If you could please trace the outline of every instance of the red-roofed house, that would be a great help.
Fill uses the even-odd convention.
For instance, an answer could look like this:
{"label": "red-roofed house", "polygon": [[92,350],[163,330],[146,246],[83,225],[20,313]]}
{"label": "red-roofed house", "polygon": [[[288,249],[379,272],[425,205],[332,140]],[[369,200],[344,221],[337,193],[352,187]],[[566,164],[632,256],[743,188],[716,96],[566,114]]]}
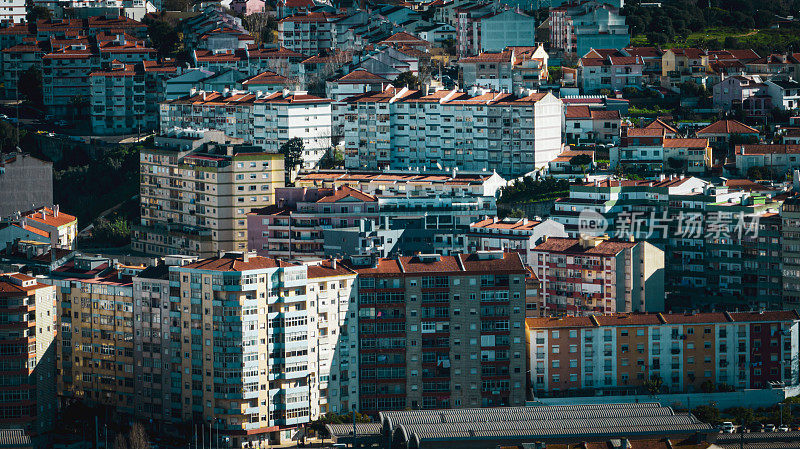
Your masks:
{"label": "red-roofed house", "polygon": [[666,88],[672,88],[686,81],[690,81],[705,85],[710,73],[709,57],[706,51],[695,48],[672,48],[665,51],[662,57],[662,86]]}
{"label": "red-roofed house", "polygon": [[601,90],[620,91],[627,87],[640,88],[642,84],[642,79],[644,63],[640,57],[634,56],[628,56],[617,50],[598,50],[592,49],[578,61],[578,81],[583,93],[595,93]]}
{"label": "red-roofed house", "polygon": [[77,218],[73,216],[60,211],[58,204],[53,207],[43,207],[22,213],[20,219],[14,219],[14,222],[24,229],[39,235],[47,237],[49,243],[54,247],[64,249],[75,249],[77,234]]}
{"label": "red-roofed house", "polygon": [[462,71],[464,86],[477,86],[511,93],[515,88],[535,88],[548,79],[548,64],[549,56],[542,45],[527,47],[509,47],[499,52],[483,52],[475,56],[463,57],[458,60],[458,64]]}
{"label": "red-roofed house", "polygon": [[757,140],[760,132],[756,129],[735,120],[724,119],[713,123],[696,132],[696,137],[708,139],[710,143],[713,147],[727,150],[732,136],[736,135],[741,138]]}
{"label": "red-roofed house", "polygon": [[774,175],[779,176],[784,174],[791,170],[800,168],[800,145],[782,144],[757,144],[753,145],[736,145],[734,149],[735,156],[736,168],[741,175],[746,175],[751,167],[762,167],[771,171]]}
{"label": "red-roofed house", "polygon": [[767,86],[763,82],[760,76],[740,75],[735,75],[723,79],[718,83],[713,86],[713,101],[714,107],[723,110],[733,110],[741,108],[744,113],[751,117],[763,117],[772,107],[772,102],[770,97],[767,92]]}

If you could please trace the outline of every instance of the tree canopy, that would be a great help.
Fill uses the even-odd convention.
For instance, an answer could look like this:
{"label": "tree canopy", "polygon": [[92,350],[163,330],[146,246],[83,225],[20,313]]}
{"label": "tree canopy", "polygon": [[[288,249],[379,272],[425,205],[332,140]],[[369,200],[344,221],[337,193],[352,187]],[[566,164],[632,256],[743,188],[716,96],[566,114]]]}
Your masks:
{"label": "tree canopy", "polygon": [[177,50],[177,46],[180,41],[180,37],[176,28],[169,23],[163,20],[155,20],[148,25],[148,36],[153,47],[162,55],[167,55],[171,54]]}
{"label": "tree canopy", "polygon": [[294,138],[290,139],[281,146],[279,152],[284,155],[284,164],[286,176],[286,184],[288,185],[291,180],[291,175],[294,170],[302,165],[303,161],[302,155],[304,146],[301,138]]}
{"label": "tree canopy", "polygon": [[410,89],[417,89],[419,86],[419,80],[412,72],[408,71],[399,74],[392,82],[393,86],[398,87],[407,87]]}

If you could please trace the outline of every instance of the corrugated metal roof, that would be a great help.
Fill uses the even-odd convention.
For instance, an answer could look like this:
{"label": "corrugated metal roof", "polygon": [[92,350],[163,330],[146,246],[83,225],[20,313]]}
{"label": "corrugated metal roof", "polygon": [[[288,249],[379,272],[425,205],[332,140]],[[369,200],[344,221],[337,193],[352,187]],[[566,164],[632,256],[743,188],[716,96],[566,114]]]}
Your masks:
{"label": "corrugated metal roof", "polygon": [[464,438],[542,438],[547,439],[563,437],[578,438],[584,436],[613,437],[636,434],[642,435],[688,433],[710,431],[712,427],[688,413],[677,414],[669,407],[663,407],[656,403],[634,403],[629,404],[576,405],[564,406],[514,407],[475,409],[427,410],[384,412],[380,414],[385,438],[389,437],[390,432],[395,443],[405,442],[407,447],[417,447],[421,442],[433,440],[456,440]]}
{"label": "corrugated metal roof", "polygon": [[21,429],[5,429],[0,431],[0,446],[7,447],[32,447],[31,438]]}
{"label": "corrugated metal roof", "polygon": [[[356,423],[356,430],[359,436],[376,435],[380,435],[381,431],[381,427],[380,423],[375,422],[371,423]],[[353,424],[330,424],[326,426],[332,436],[345,436],[352,435],[353,429]]]}

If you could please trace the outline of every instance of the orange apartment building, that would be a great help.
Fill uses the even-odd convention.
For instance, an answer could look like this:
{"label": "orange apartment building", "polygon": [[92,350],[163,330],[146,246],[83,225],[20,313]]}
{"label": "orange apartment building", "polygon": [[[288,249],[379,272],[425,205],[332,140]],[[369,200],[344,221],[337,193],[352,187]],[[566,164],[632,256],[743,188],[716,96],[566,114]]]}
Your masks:
{"label": "orange apartment building", "polygon": [[769,311],[765,312],[733,312],[678,314],[616,314],[601,316],[527,318],[526,325],[528,333],[530,381],[536,395],[618,394],[642,393],[645,380],[658,376],[663,382],[663,392],[691,392],[718,389],[723,385],[737,389],[762,388],[777,384],[794,385],[798,383],[798,359],[792,355],[798,352],[798,324],[800,317],[796,311]]}

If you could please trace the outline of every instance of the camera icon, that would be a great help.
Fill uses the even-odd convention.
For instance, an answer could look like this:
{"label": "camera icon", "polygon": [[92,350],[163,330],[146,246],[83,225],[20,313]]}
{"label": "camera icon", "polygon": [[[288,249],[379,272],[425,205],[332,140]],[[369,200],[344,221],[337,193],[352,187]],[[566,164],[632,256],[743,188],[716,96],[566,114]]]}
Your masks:
{"label": "camera icon", "polygon": [[578,230],[580,235],[585,236],[602,236],[607,233],[608,223],[605,217],[596,211],[586,209],[580,212],[578,219]]}

